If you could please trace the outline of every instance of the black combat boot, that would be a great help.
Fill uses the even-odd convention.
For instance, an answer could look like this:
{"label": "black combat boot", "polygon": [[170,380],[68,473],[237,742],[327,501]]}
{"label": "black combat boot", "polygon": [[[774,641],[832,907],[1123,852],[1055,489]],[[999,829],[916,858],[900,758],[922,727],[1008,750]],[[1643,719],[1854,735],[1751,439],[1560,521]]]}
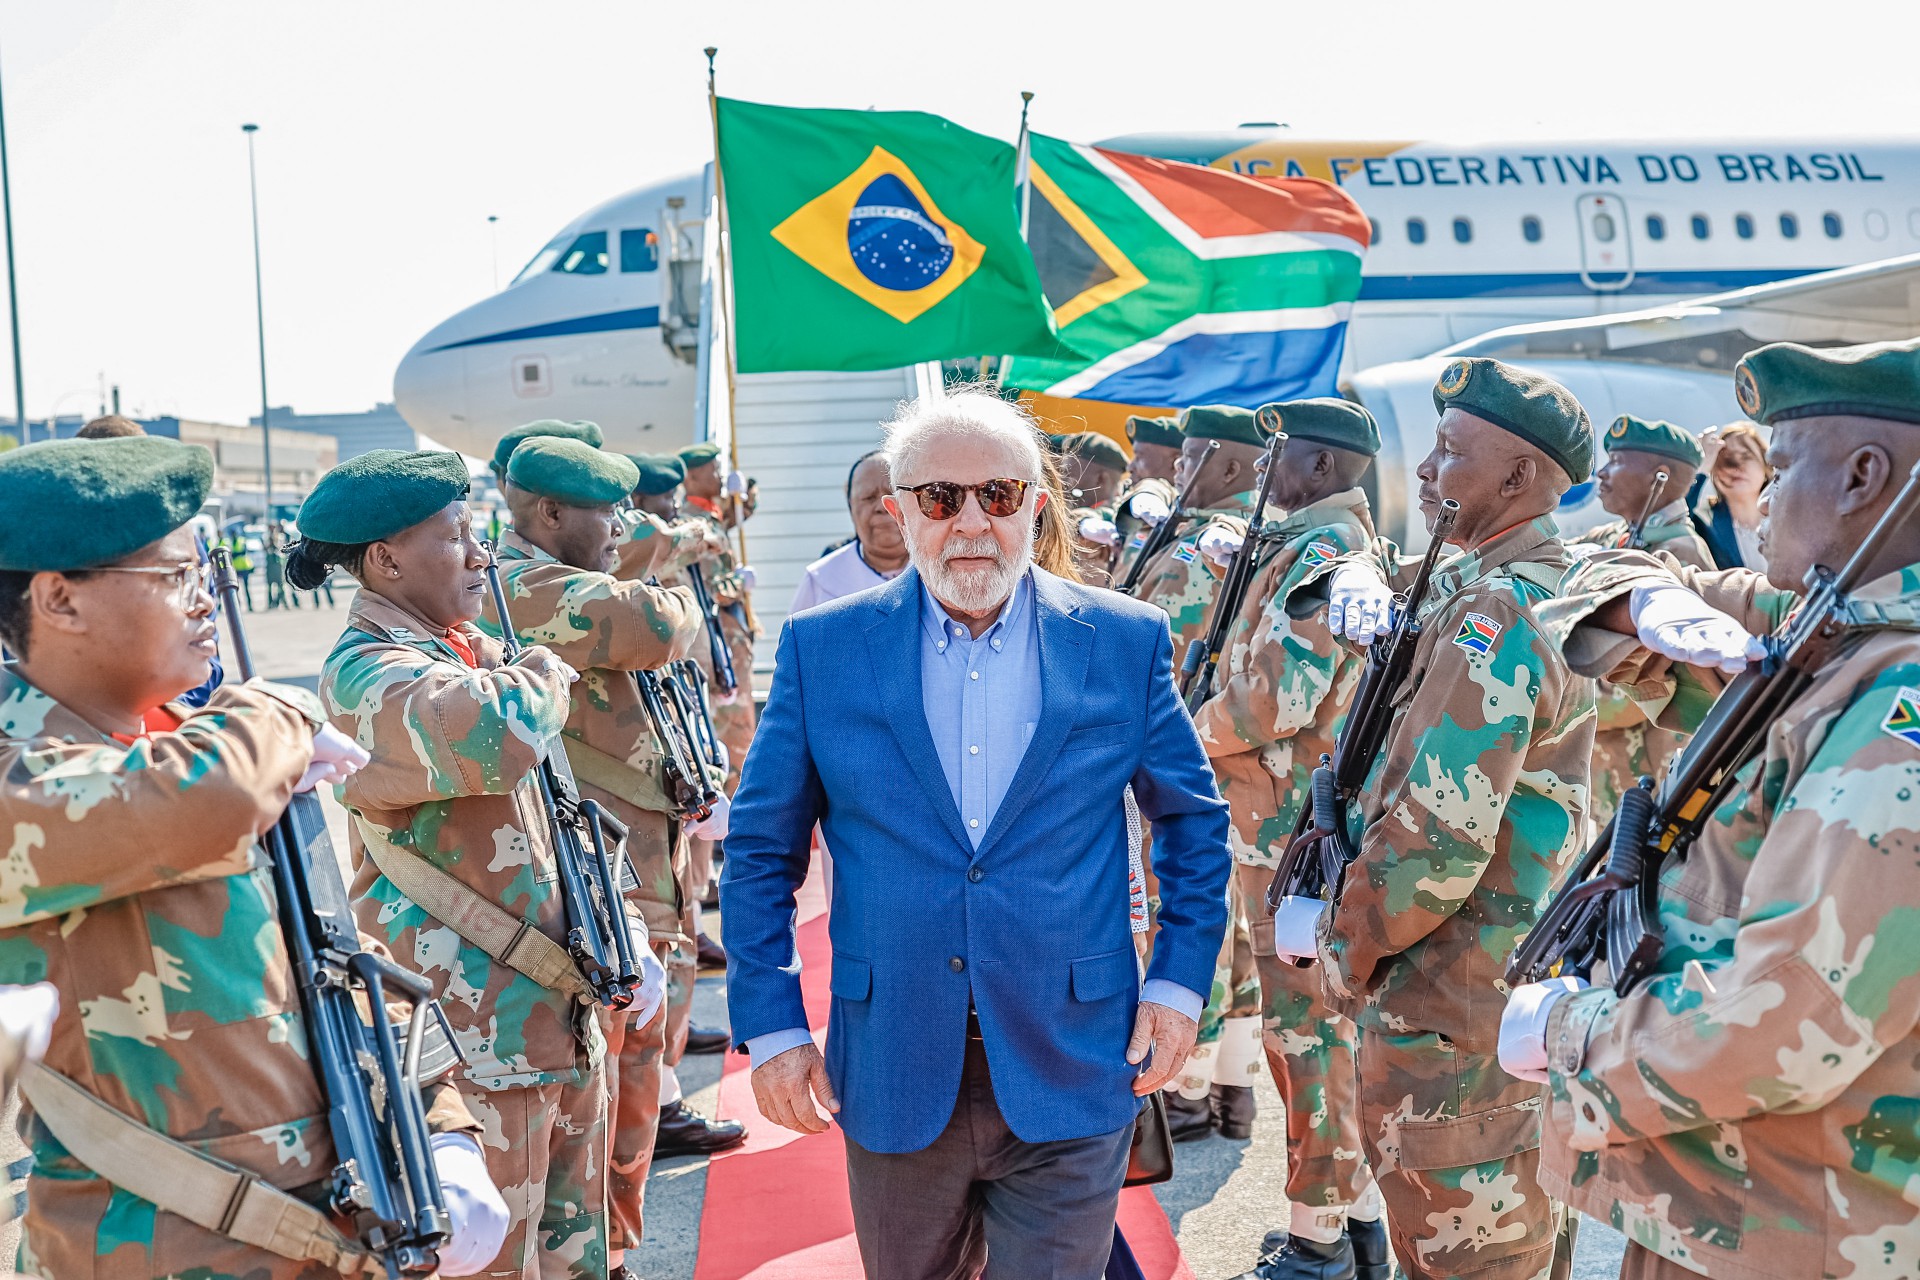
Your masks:
{"label": "black combat boot", "polygon": [[1252,1087],[1214,1084],[1211,1089],[1210,1102],[1215,1122],[1223,1138],[1243,1140],[1250,1138],[1256,1111],[1256,1104]]}
{"label": "black combat boot", "polygon": [[1241,1275],[1235,1280],[1355,1280],[1356,1273],[1354,1248],[1345,1235],[1332,1244],[1322,1244],[1289,1234],[1278,1248],[1264,1254],[1252,1270]]}
{"label": "black combat boot", "polygon": [[1383,1220],[1364,1221],[1348,1219],[1348,1236],[1352,1244],[1357,1280],[1392,1280],[1393,1272],[1388,1237]]}
{"label": "black combat boot", "polygon": [[1167,1091],[1165,1097],[1171,1136],[1174,1142],[1192,1141],[1209,1136],[1213,1129],[1213,1113],[1209,1097],[1191,1101],[1172,1091]]}
{"label": "black combat boot", "polygon": [[746,1142],[747,1132],[739,1122],[711,1120],[694,1111],[681,1100],[661,1106],[654,1156],[659,1159],[691,1154],[710,1155],[736,1147]]}

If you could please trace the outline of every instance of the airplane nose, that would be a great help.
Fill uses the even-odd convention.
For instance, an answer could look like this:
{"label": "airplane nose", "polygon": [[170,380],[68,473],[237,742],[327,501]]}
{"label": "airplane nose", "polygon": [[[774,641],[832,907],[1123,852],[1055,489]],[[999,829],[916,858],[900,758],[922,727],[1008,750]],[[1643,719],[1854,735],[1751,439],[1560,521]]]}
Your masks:
{"label": "airplane nose", "polygon": [[468,384],[465,367],[465,353],[460,350],[432,350],[424,339],[403,357],[394,374],[393,389],[394,402],[399,412],[416,431],[438,438],[455,433],[469,424]]}

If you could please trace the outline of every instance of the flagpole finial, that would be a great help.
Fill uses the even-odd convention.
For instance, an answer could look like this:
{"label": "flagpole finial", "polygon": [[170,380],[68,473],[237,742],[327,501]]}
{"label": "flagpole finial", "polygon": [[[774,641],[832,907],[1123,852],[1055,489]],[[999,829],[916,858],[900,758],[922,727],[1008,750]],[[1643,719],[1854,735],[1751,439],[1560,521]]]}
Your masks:
{"label": "flagpole finial", "polygon": [[707,60],[710,83],[713,79],[715,72],[715,60],[718,50],[717,46],[706,46],[703,51]]}
{"label": "flagpole finial", "polygon": [[1021,91],[1020,96],[1024,104],[1029,104],[1033,99],[1035,95],[1033,91]]}

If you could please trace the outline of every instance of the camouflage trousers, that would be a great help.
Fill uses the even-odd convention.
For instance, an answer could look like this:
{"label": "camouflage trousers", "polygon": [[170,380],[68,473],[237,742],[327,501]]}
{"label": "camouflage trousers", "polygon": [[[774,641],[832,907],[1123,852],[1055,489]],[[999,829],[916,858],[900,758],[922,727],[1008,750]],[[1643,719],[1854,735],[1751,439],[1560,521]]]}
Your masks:
{"label": "camouflage trousers", "polygon": [[1354,1204],[1372,1179],[1362,1151],[1355,1025],[1322,1003],[1318,968],[1301,968],[1282,958],[1257,956],[1263,1003],[1263,1041],[1266,1060],[1285,1108],[1287,1159],[1286,1197],[1295,1205],[1341,1208]]}
{"label": "camouflage trousers", "polygon": [[[1258,1074],[1260,1053],[1256,1042],[1261,1005],[1259,981],[1245,914],[1237,909],[1216,964],[1210,995],[1200,1018],[1195,1048],[1176,1080],[1179,1093],[1189,1098],[1206,1097],[1214,1085],[1251,1086]],[[1244,1026],[1245,1044],[1238,1039]]]}
{"label": "camouflage trousers", "polygon": [[1636,785],[1640,776],[1650,776],[1658,780],[1686,740],[1684,735],[1643,722],[1596,732],[1591,780],[1591,818],[1596,835],[1614,815],[1622,794]]}
{"label": "camouflage trousers", "polygon": [[1653,1250],[1630,1241],[1627,1246],[1619,1273],[1619,1280],[1694,1280],[1700,1273],[1662,1256]]}
{"label": "camouflage trousers", "polygon": [[519,1280],[604,1280],[608,1269],[608,1187],[609,1103],[607,1065],[581,1070],[575,1082],[487,1091],[462,1083],[462,1095],[481,1124],[488,1169],[507,1206],[511,1219],[503,1248],[481,1275]]}
{"label": "camouflage trousers", "polygon": [[[616,1014],[611,1021],[607,1049],[610,1131],[607,1183],[610,1248],[615,1251],[638,1249],[643,1238],[645,1188],[652,1161],[660,1110],[659,1089],[663,1056],[669,1040],[672,1011],[670,1003],[645,1024],[636,1025],[633,1019]],[[665,964],[676,948],[657,946],[655,950]],[[671,1000],[672,978],[669,969],[669,996]]]}
{"label": "camouflage trousers", "polygon": [[1505,1074],[1493,1056],[1468,1052],[1437,1034],[1389,1035],[1368,1029],[1361,1032],[1358,1057],[1361,1133],[1384,1199],[1393,1249],[1403,1274],[1411,1280],[1470,1275],[1476,1280],[1542,1280],[1564,1274],[1572,1259],[1556,1257],[1566,1209],[1546,1196],[1538,1182],[1541,1088]]}

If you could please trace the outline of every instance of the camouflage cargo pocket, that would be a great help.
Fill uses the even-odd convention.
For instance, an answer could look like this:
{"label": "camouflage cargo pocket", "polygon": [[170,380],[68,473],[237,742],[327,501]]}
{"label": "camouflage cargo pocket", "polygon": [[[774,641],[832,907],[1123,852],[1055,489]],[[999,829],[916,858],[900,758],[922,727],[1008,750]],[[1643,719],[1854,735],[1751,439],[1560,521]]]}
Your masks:
{"label": "camouflage cargo pocket", "polygon": [[1499,1161],[1539,1148],[1541,1140],[1541,1103],[1535,1098],[1461,1116],[1427,1120],[1403,1119],[1398,1123],[1399,1167],[1412,1171],[1450,1169]]}

